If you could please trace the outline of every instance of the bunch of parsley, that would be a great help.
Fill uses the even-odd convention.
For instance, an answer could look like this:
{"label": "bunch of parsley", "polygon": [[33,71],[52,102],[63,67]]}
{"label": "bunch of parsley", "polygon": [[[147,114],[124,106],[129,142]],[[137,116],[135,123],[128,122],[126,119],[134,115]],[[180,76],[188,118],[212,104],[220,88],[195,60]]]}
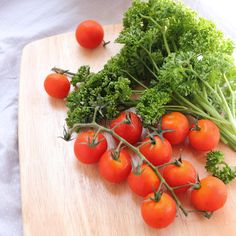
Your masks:
{"label": "bunch of parsley", "polygon": [[[71,93],[67,101],[68,110],[67,125],[71,126],[78,122],[87,122],[92,119],[94,107],[100,106],[100,118],[114,118],[120,111],[134,106],[142,118],[145,125],[154,125],[163,114],[172,110],[180,111],[198,117],[210,119],[216,123],[220,129],[222,141],[229,144],[236,151],[236,102],[235,98],[236,80],[236,69],[232,55],[234,47],[232,41],[224,37],[223,33],[217,29],[212,22],[200,17],[193,11],[181,3],[170,0],[153,0],[145,1],[135,0],[123,17],[123,29],[116,41],[124,45],[120,52],[116,56],[109,60],[101,71],[97,73],[91,73],[89,67],[82,66],[72,80],[73,86],[80,82],[80,88]],[[134,99],[133,94],[139,94]]]}

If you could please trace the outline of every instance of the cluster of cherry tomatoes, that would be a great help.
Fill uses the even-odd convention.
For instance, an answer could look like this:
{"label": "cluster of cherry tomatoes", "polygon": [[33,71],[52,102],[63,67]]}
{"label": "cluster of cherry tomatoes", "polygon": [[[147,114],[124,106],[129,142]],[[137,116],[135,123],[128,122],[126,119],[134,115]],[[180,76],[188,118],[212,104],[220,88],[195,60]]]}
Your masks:
{"label": "cluster of cherry tomatoes", "polygon": [[[127,179],[130,189],[136,194],[144,198],[141,207],[141,213],[145,222],[152,227],[157,228],[162,228],[168,226],[175,219],[177,208],[176,202],[168,191],[163,192],[163,180],[173,190],[175,194],[183,193],[191,190],[190,196],[192,205],[198,210],[212,212],[222,207],[226,201],[227,195],[227,190],[223,182],[215,177],[209,176],[199,181],[197,177],[197,173],[193,165],[188,160],[178,160],[170,162],[172,158],[172,145],[182,144],[187,138],[192,147],[199,151],[209,151],[216,147],[220,138],[219,128],[211,120],[200,120],[191,126],[186,116],[178,112],[172,112],[162,116],[160,129],[164,131],[161,136],[158,132],[153,132],[141,141],[141,136],[143,129],[142,123],[139,117],[133,112],[123,112],[115,119],[111,121],[110,128],[119,136],[119,140],[124,140],[134,147],[147,159],[134,166],[129,148],[119,141],[114,137],[118,144],[116,148],[108,150],[108,144],[105,136],[100,132],[93,129],[82,131],[79,133],[74,144],[74,152],[78,160],[86,164],[91,164],[98,163],[99,172],[102,177],[108,181],[114,183],[119,183]],[[96,48],[103,42],[104,32],[100,24],[95,21],[89,20],[83,22],[77,27],[75,35],[77,41],[82,47],[90,49]],[[65,74],[54,73],[47,76],[44,82],[44,87],[47,93],[52,97],[61,99],[66,98],[70,90],[70,82]],[[161,174],[161,180],[156,173],[153,167]]]}
{"label": "cluster of cherry tomatoes", "polygon": [[[217,146],[220,137],[218,127],[212,122],[208,120],[199,120],[197,125],[190,126],[189,122],[186,116],[178,112],[172,112],[163,116],[161,120],[161,126],[163,130],[167,129],[172,132],[165,132],[161,138],[158,134],[150,135],[142,140],[140,140],[143,128],[141,121],[135,113],[131,112],[123,112],[115,119],[110,122],[110,129],[112,130],[123,139],[137,148],[147,160],[154,166],[161,169],[162,175],[167,184],[173,189],[176,194],[185,192],[193,186],[195,186],[190,195],[192,204],[197,210],[213,212],[223,206],[227,197],[227,190],[225,184],[220,180],[211,176],[206,177],[198,182],[197,177],[197,173],[193,165],[188,160],[181,160],[173,162],[169,164],[172,158],[172,145],[181,144],[187,137],[191,146],[198,150],[207,151]],[[176,203],[169,193],[160,191],[162,182],[151,167],[145,161],[139,165],[132,168],[132,159],[129,148],[120,145],[116,148],[108,150],[105,136],[101,132],[90,129],[79,133],[74,144],[74,152],[79,161],[88,164],[98,163],[99,173],[103,178],[112,183],[119,183],[127,179],[130,189],[136,194],[145,198],[141,206],[141,213],[144,220],[148,225],[157,228],[162,228],[168,226],[174,219],[176,215]],[[128,115],[129,117],[129,122],[126,121]]]}

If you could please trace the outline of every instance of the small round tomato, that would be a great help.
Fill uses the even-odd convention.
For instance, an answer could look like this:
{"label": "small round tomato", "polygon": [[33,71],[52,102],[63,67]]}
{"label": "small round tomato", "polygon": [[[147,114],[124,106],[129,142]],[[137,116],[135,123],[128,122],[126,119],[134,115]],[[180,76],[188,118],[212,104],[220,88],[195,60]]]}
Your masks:
{"label": "small round tomato", "polygon": [[[189,184],[192,183],[196,183],[197,175],[197,173],[195,169],[191,163],[185,160],[181,160],[176,164],[172,164],[165,167],[163,171],[163,176],[167,183],[172,187],[176,187]],[[188,190],[191,186],[188,186],[184,187],[178,188],[174,190],[177,193],[184,192]]]}
{"label": "small round tomato", "polygon": [[219,179],[215,177],[211,176],[207,176],[200,181],[200,187],[201,188],[192,190],[191,195],[191,202],[196,209],[199,210],[205,211],[209,211],[211,212],[223,207],[227,199],[227,189],[225,184]]}
{"label": "small round tomato", "polygon": [[65,75],[57,73],[52,73],[47,76],[44,82],[44,86],[45,90],[49,96],[56,98],[62,99],[66,97],[67,97],[68,94],[70,90],[70,83],[68,79]]}
{"label": "small round tomato", "polygon": [[219,129],[216,124],[209,120],[203,119],[201,120],[199,120],[197,126],[193,125],[192,128],[192,129],[189,134],[189,141],[192,147],[200,151],[209,151],[213,149],[218,145],[220,138],[220,134]]}
{"label": "small round tomato", "polygon": [[81,22],[78,26],[75,33],[77,42],[83,47],[88,49],[92,49],[98,47],[101,43],[103,40],[104,35],[104,31],[102,27],[97,21],[91,20],[88,20]]}
{"label": "small round tomato", "polygon": [[102,133],[98,133],[96,138],[95,136],[95,132],[93,130],[89,130],[89,131],[82,132],[78,134],[77,138],[74,144],[74,152],[78,160],[86,164],[92,164],[98,162],[103,153],[106,151],[107,147],[107,143],[106,139]]}
{"label": "small round tomato", "polygon": [[109,150],[104,153],[101,158],[99,162],[99,172],[102,177],[108,181],[114,183],[119,183],[125,180],[128,176],[132,168],[131,163],[131,158],[128,152],[124,149],[123,148],[120,152],[116,153],[115,150]]}
{"label": "small round tomato", "polygon": [[166,193],[162,193],[160,199],[156,201],[152,200],[154,198],[154,194],[152,193],[153,194],[149,194],[143,202],[141,206],[141,213],[144,220],[148,225],[154,228],[164,228],[166,227],[174,221],[176,214],[176,204],[172,197],[170,196]]}
{"label": "small round tomato", "polygon": [[171,159],[172,155],[172,148],[168,140],[164,139],[166,138],[161,139],[160,137],[156,136],[154,136],[153,141],[151,138],[147,138],[143,140],[144,141],[142,142],[147,144],[143,144],[140,148],[140,151],[153,165],[158,166],[156,165],[161,165],[168,162]]}
{"label": "small round tomato", "polygon": [[137,173],[131,172],[128,177],[128,182],[129,186],[133,192],[140,196],[144,197],[148,195],[150,193],[157,190],[160,184],[160,180],[159,179],[155,173],[148,165],[144,164],[143,164],[140,169],[140,173]]}
{"label": "small round tomato", "polygon": [[[131,144],[135,144],[140,138],[142,131],[142,125],[141,121],[137,115],[135,113],[131,112],[123,112],[115,119],[111,121],[110,128],[113,129],[114,129],[115,133],[122,137],[123,138]],[[130,120],[130,123],[121,123],[125,121],[128,116]]]}
{"label": "small round tomato", "polygon": [[173,145],[174,145],[182,143],[186,138],[189,132],[190,127],[189,122],[186,116],[179,112],[170,112],[162,117],[161,126],[162,129],[165,130],[173,130],[169,132],[166,132],[162,135]]}

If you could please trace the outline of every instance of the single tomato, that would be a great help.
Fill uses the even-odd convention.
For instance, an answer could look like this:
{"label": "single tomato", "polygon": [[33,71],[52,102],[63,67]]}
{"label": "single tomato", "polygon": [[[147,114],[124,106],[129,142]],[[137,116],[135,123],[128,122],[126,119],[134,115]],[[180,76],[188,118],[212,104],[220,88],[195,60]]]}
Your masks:
{"label": "single tomato", "polygon": [[92,49],[98,47],[101,43],[103,40],[104,35],[104,31],[102,27],[97,21],[93,20],[88,20],[81,22],[78,26],[75,33],[77,42],[83,47],[88,49]]}
{"label": "single tomato", "polygon": [[[122,137],[123,138],[131,144],[135,144],[140,138],[142,131],[142,124],[140,119],[135,113],[131,112],[123,112],[115,119],[111,121],[110,128],[113,129],[114,129],[115,133]],[[127,119],[128,117],[129,121],[129,122],[124,123]]]}
{"label": "single tomato", "polygon": [[196,209],[199,210],[204,211],[208,211],[212,212],[219,209],[223,207],[227,199],[227,189],[225,184],[219,179],[215,177],[211,176],[207,176],[200,181],[200,187],[201,188],[192,190],[191,195],[191,202]]}
{"label": "single tomato", "polygon": [[[172,164],[165,167],[164,166],[163,172],[163,176],[167,183],[172,187],[176,187],[184,185],[187,185],[192,183],[196,183],[197,177],[197,173],[195,169],[191,163],[189,161],[185,160],[180,160],[182,161],[178,161],[177,164]],[[188,190],[191,186],[189,186],[191,185],[179,188],[178,188],[174,190],[176,193],[184,192]]]}
{"label": "single tomato", "polygon": [[189,141],[192,147],[197,150],[200,151],[209,151],[213,149],[218,145],[220,138],[220,134],[219,129],[216,124],[209,120],[203,119],[201,120],[199,120],[197,126],[195,125],[192,126],[192,129],[189,134]]}
{"label": "single tomato", "polygon": [[147,195],[146,199],[143,202],[141,206],[141,213],[144,220],[148,225],[154,228],[164,228],[166,227],[174,221],[176,214],[176,204],[172,197],[166,193],[162,193],[160,199],[156,200],[151,200],[154,198],[154,194],[152,193],[148,195]]}
{"label": "single tomato", "polygon": [[161,165],[168,162],[171,159],[172,155],[172,148],[168,140],[164,139],[166,138],[161,139],[160,137],[156,136],[154,136],[153,139],[149,138],[144,139],[142,143],[144,144],[142,145],[141,143],[140,151],[153,165],[158,166],[156,165]]}
{"label": "single tomato", "polygon": [[86,164],[92,164],[98,162],[103,153],[107,150],[107,143],[106,139],[102,133],[98,133],[96,138],[95,136],[95,132],[92,130],[88,130],[90,131],[86,131],[79,133],[74,144],[74,152],[78,160]]}
{"label": "single tomato", "polygon": [[70,83],[68,79],[65,75],[57,73],[51,73],[53,74],[49,74],[44,81],[44,86],[45,90],[49,96],[56,98],[62,99],[66,97],[67,97],[68,94],[70,90]]}
{"label": "single tomato", "polygon": [[189,132],[190,126],[189,122],[186,116],[179,112],[170,112],[162,117],[161,124],[162,131],[163,130],[173,130],[169,132],[165,132],[163,135],[172,145],[176,145],[182,143],[186,138]]}
{"label": "single tomato", "polygon": [[104,153],[101,158],[99,162],[99,172],[102,177],[108,181],[114,183],[119,183],[125,180],[128,176],[132,168],[131,163],[131,158],[128,152],[124,149],[123,148],[120,152],[116,153],[115,150],[109,150]]}
{"label": "single tomato", "polygon": [[139,173],[135,173],[133,170],[129,175],[128,178],[128,182],[129,186],[133,192],[140,196],[144,197],[148,195],[150,193],[157,190],[160,184],[160,180],[159,179],[153,170],[148,165],[144,164],[143,164],[140,169]]}

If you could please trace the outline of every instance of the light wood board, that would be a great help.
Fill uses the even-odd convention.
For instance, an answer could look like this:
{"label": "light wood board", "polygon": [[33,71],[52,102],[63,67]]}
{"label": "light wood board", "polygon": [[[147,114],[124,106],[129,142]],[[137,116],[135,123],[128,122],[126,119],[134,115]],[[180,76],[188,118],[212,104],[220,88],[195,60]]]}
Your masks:
{"label": "light wood board", "polygon": [[[152,229],[143,223],[140,213],[141,198],[131,193],[126,183],[114,185],[102,180],[98,174],[97,165],[84,165],[78,162],[74,156],[73,149],[73,142],[68,143],[58,138],[62,133],[66,115],[65,102],[49,98],[44,91],[43,82],[52,67],[56,66],[74,71],[80,66],[86,64],[90,65],[94,71],[98,71],[109,58],[120,50],[120,46],[113,43],[121,28],[119,25],[105,27],[105,39],[112,41],[106,48],[100,47],[95,50],[85,50],[78,46],[73,33],[68,33],[43,39],[29,44],[24,49],[22,57],[19,103],[19,141],[22,207],[24,230],[25,236],[83,236],[96,235],[107,236],[144,235],[149,236],[154,235],[165,236],[169,235],[182,236],[226,235],[231,236],[236,235],[236,180],[228,185],[229,194],[227,202],[224,208],[216,212],[210,220],[204,218],[197,214],[191,214],[187,218],[178,213],[175,222],[166,229],[158,230]],[[204,155],[193,151],[185,145],[183,157],[193,162],[202,177],[208,175],[204,170]],[[227,161],[236,166],[236,153],[220,143],[220,149],[224,149]],[[175,153],[179,152],[179,147],[175,147]]]}

